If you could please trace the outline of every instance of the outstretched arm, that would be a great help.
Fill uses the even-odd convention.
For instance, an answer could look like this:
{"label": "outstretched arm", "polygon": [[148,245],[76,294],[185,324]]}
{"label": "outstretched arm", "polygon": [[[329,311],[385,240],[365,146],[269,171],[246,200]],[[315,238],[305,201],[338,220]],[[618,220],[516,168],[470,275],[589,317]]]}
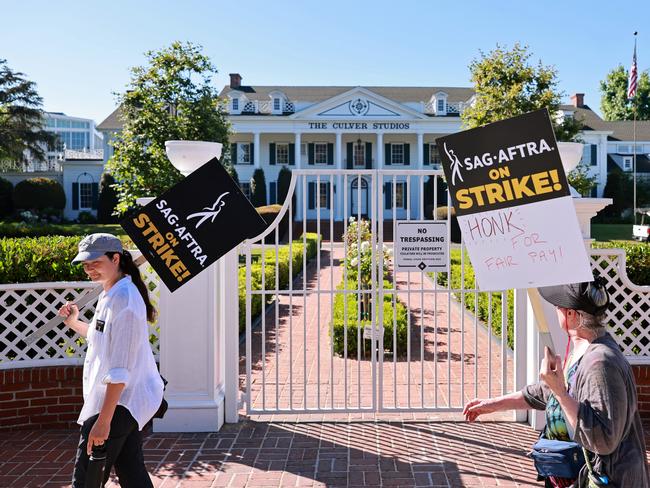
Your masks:
{"label": "outstretched arm", "polygon": [[530,407],[526,401],[522,392],[518,391],[510,394],[494,398],[484,399],[474,399],[465,405],[463,412],[467,421],[471,422],[475,421],[480,415],[502,411],[510,410],[529,409]]}

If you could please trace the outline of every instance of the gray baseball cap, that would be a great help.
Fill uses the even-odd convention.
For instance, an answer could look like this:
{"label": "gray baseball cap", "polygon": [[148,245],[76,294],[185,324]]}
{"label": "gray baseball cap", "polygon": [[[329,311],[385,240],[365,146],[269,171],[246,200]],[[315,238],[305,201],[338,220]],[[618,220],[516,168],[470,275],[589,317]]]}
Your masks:
{"label": "gray baseball cap", "polygon": [[94,233],[82,239],[78,246],[78,253],[72,262],[73,264],[88,260],[93,260],[98,258],[108,252],[117,252],[121,253],[123,249],[121,242],[116,236],[106,233]]}

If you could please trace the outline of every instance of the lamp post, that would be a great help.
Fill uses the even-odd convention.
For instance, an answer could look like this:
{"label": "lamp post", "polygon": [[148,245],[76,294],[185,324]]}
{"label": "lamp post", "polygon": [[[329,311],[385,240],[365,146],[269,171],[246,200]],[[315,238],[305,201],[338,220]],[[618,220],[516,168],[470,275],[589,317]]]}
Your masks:
{"label": "lamp post", "polygon": [[[234,319],[237,320],[236,251],[232,251],[220,260],[207,268],[182,287],[172,293],[164,286],[160,286],[159,308],[160,340],[160,372],[168,381],[165,397],[170,406],[164,418],[154,420],[154,432],[202,432],[219,430],[228,416],[232,422],[237,420],[237,336],[226,347],[226,323],[233,320],[232,311],[234,301]],[[168,159],[185,177],[213,158],[221,156],[222,144],[204,141],[167,141],[165,145]],[[137,203],[145,205],[154,198],[140,198]],[[235,363],[234,381],[228,371]],[[230,405],[230,413],[225,412],[227,400]],[[227,354],[230,359],[226,368]]]}

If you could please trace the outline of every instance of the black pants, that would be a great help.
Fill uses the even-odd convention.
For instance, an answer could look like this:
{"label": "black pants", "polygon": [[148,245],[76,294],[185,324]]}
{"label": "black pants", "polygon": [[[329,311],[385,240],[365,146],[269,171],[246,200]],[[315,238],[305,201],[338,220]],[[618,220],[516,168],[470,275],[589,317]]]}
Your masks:
{"label": "black pants", "polygon": [[[105,444],[107,454],[104,483],[106,483],[110,475],[111,467],[115,468],[121,487],[126,488],[154,488],[145,467],[142,446],[142,437],[135,419],[125,407],[118,405],[114,413],[111,423],[109,437]],[[89,459],[87,452],[88,436],[99,415],[95,415],[85,421],[81,428],[81,434],[76,457],[72,483],[72,488],[84,488],[86,471]]]}

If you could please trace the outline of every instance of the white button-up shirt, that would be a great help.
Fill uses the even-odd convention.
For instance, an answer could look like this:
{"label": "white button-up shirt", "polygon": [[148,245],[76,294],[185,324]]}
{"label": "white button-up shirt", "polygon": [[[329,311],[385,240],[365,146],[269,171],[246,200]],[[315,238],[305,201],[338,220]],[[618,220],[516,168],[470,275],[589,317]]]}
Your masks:
{"label": "white button-up shirt", "polygon": [[140,294],[130,277],[126,276],[113,285],[108,291],[100,294],[95,313],[88,330],[87,339],[88,344],[83,373],[83,388],[84,404],[78,420],[78,424],[99,413],[103,405],[107,384],[112,383],[124,383],[125,387],[117,404],[126,407],[137,422],[141,430],[157,411],[161,403],[163,394],[163,383],[158,371],[149,342],[149,331],[146,316],[146,307]]}

